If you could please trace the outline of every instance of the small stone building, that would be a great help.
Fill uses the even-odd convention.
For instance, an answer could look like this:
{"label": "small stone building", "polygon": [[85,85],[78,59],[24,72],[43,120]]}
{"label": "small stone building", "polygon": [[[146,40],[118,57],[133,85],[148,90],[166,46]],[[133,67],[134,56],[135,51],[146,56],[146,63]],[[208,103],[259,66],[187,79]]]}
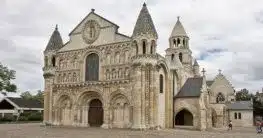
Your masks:
{"label": "small stone building", "polygon": [[233,123],[234,128],[236,126],[249,127],[253,126],[254,122],[253,117],[253,101],[238,101],[233,103],[227,104],[227,108],[229,116],[229,118]]}

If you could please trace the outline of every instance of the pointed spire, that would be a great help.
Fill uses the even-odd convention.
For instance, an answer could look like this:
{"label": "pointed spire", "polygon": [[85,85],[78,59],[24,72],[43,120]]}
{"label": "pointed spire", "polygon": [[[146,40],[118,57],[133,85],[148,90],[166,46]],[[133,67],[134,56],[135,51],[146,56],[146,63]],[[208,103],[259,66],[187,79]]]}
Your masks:
{"label": "pointed spire", "polygon": [[145,3],[144,3],[142,8],[140,12],[137,20],[133,31],[133,35],[131,36],[136,36],[142,34],[151,34],[157,38],[158,36],[150,14]]}
{"label": "pointed spire", "polygon": [[63,42],[60,34],[58,30],[58,25],[56,25],[54,32],[53,32],[47,45],[45,51],[57,50],[63,47]]}
{"label": "pointed spire", "polygon": [[196,59],[195,59],[193,67],[194,66],[199,66],[199,65]]}
{"label": "pointed spire", "polygon": [[187,36],[187,34],[181,22],[180,21],[180,16],[178,16],[177,19],[177,21],[173,29],[170,37],[177,36]]}

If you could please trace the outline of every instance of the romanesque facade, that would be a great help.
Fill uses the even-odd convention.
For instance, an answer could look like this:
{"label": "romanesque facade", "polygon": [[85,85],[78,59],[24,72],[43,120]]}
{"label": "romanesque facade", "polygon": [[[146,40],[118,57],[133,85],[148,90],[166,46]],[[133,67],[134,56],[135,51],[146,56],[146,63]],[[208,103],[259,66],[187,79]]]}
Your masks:
{"label": "romanesque facade", "polygon": [[[224,125],[227,119],[222,118],[224,108],[224,104],[215,103],[219,90],[225,90],[217,87],[222,84],[215,79],[212,85],[208,86],[206,81],[205,72],[200,76],[198,62],[193,59],[191,51],[189,47],[189,38],[184,29],[179,19],[179,17],[172,31],[166,51],[165,58],[156,52],[157,47],[158,35],[153,22],[145,3],[140,11],[132,36],[127,36],[118,32],[119,26],[112,22],[97,14],[94,9],[69,33],[70,40],[64,44],[57,27],[55,29],[44,52],[44,67],[43,67],[45,83],[44,114],[44,122],[56,125],[80,126],[87,127],[97,126],[105,128],[159,129],[160,128],[170,128],[176,126],[189,125],[197,129],[203,130],[212,127],[213,119],[217,118],[216,126]],[[229,94],[221,93],[227,95],[231,95],[233,89],[227,89]],[[212,114],[212,111],[217,112],[214,118]]]}

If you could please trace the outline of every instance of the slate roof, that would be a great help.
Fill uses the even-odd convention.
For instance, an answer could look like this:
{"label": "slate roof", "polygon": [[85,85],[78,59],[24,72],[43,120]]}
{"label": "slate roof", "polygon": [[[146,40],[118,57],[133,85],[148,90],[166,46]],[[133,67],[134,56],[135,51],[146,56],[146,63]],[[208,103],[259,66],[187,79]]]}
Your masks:
{"label": "slate roof", "polygon": [[228,109],[237,110],[253,110],[253,103],[252,105],[251,101],[235,101],[237,102],[227,104]]}
{"label": "slate roof", "polygon": [[199,97],[200,95],[203,82],[203,78],[201,77],[196,77],[194,78],[188,78],[183,86],[175,97],[177,98],[184,97]]}
{"label": "slate roof", "polygon": [[179,16],[177,20],[177,21],[173,29],[170,37],[179,36],[187,36],[188,37],[186,32],[182,24],[179,19]]}
{"label": "slate roof", "polygon": [[133,35],[131,36],[136,36],[142,34],[151,34],[155,36],[157,38],[158,36],[150,14],[149,13],[149,12],[145,3],[144,3],[142,8],[140,12],[137,20],[133,31]]}
{"label": "slate roof", "polygon": [[58,30],[57,25],[52,35],[51,36],[49,41],[46,47],[45,51],[57,50],[63,47],[63,42],[60,34]]}
{"label": "slate roof", "polygon": [[25,99],[14,97],[5,97],[7,98],[21,108],[43,108],[43,104],[41,102],[37,100],[31,100]]}
{"label": "slate roof", "polygon": [[209,86],[209,87],[215,82],[212,80],[208,81],[206,81],[207,86]]}

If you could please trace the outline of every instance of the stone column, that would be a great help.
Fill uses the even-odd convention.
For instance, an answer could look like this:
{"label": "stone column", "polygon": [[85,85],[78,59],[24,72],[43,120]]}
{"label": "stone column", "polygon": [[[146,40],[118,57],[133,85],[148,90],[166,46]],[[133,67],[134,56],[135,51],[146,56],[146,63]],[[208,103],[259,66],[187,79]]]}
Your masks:
{"label": "stone column", "polygon": [[159,77],[158,68],[155,67],[154,71],[155,81],[154,80],[155,85],[153,86],[155,86],[155,90],[153,92],[153,113],[154,111],[153,118],[154,126],[155,126],[157,127],[159,123],[158,122],[158,112],[159,96],[159,88],[160,90],[159,85]]}
{"label": "stone column", "polygon": [[141,90],[142,92],[141,85],[141,68],[137,66],[138,67],[134,67],[134,73],[132,74],[133,76],[132,78],[135,84],[133,89],[132,98],[133,96],[133,101],[132,101],[134,106],[133,107],[133,121],[132,128],[135,129],[140,129],[142,128],[141,123]]}
{"label": "stone column", "polygon": [[149,73],[150,77],[150,81],[149,79],[150,83],[149,82],[150,86],[149,92],[150,96],[150,111],[149,109],[150,113],[150,120],[149,118],[150,122],[150,128],[154,128],[154,93],[155,89],[154,88],[156,84],[155,83],[155,78],[156,80],[155,75],[154,71],[155,72],[153,68],[150,69],[150,75]]}
{"label": "stone column", "polygon": [[145,66],[143,66],[141,72],[142,81],[141,79],[142,87],[141,91],[139,91],[141,96],[140,103],[141,101],[141,127],[143,128],[147,127],[144,125],[148,124],[148,118],[146,118],[146,114],[147,114],[145,110],[146,105],[145,104],[149,101],[145,101],[148,99],[145,98],[146,86],[147,86],[146,83],[148,83],[144,80],[146,80],[146,70]]}
{"label": "stone column", "polygon": [[[49,94],[49,123],[53,123],[52,120],[52,114],[53,108],[52,110],[53,100],[53,93],[52,95],[53,92],[52,87]],[[53,79],[51,80],[52,82],[53,85]],[[51,86],[50,85],[50,87],[51,87]]]}
{"label": "stone column", "polygon": [[50,106],[48,104],[49,100],[49,92],[48,92],[46,87],[46,90],[44,92],[44,118],[43,122],[45,123],[48,122],[49,118],[48,119],[49,111],[48,113],[49,109],[48,107]]}
{"label": "stone column", "polygon": [[103,107],[104,114],[102,115],[104,115],[103,118],[103,125],[101,127],[105,129],[109,128],[109,117],[110,115],[109,104],[105,104]]}
{"label": "stone column", "polygon": [[82,118],[83,122],[82,120],[82,126],[85,127],[89,127],[88,118],[88,114],[89,106],[83,106],[82,109],[83,110],[82,114],[83,114]]}

